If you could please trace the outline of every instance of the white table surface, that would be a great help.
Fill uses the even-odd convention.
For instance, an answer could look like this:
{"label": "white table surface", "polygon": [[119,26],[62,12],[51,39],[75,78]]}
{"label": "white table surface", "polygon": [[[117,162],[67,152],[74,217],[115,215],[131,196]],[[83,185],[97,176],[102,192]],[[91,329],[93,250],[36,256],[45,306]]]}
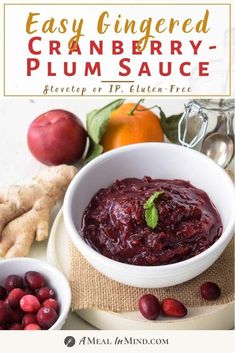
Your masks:
{"label": "white table surface", "polygon": [[[35,175],[45,166],[37,161],[30,153],[27,146],[27,131],[30,124],[37,116],[49,110],[58,108],[68,110],[76,114],[84,122],[86,113],[96,108],[104,105],[111,101],[111,99],[89,99],[85,98],[61,99],[42,99],[33,100],[25,99],[0,99],[0,106],[0,187],[6,186],[12,184],[28,182]],[[157,103],[167,115],[179,113],[183,111],[184,105],[187,101],[182,99],[146,99],[145,106],[152,106]],[[71,313],[62,329],[92,329],[90,325],[81,319],[75,314]],[[46,248],[47,242],[45,242],[35,244],[30,252],[30,256],[40,258],[46,260]],[[131,100],[136,102],[136,99]]]}

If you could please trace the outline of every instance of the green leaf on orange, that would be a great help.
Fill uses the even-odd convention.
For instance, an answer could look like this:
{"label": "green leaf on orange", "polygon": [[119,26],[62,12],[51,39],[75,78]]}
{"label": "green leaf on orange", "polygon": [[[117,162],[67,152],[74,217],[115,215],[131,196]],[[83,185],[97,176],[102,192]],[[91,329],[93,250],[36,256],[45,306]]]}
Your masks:
{"label": "green leaf on orange", "polygon": [[87,131],[89,139],[89,146],[84,164],[86,164],[98,156],[103,152],[103,147],[100,142],[107,128],[108,123],[111,113],[124,103],[125,99],[118,99],[99,109],[93,110],[87,114],[86,121]]}
{"label": "green leaf on orange", "polygon": [[94,143],[89,137],[89,147],[87,153],[86,158],[83,163],[83,165],[85,165],[91,161],[93,159],[97,157],[101,154],[102,154],[103,150],[103,146],[99,144]]}
{"label": "green leaf on orange", "polygon": [[109,118],[112,112],[118,108],[119,106],[123,104],[125,100],[123,99],[120,99],[113,101],[107,105],[98,110],[94,110],[87,114],[87,131],[89,136],[92,140],[94,143],[99,144],[106,130]]}

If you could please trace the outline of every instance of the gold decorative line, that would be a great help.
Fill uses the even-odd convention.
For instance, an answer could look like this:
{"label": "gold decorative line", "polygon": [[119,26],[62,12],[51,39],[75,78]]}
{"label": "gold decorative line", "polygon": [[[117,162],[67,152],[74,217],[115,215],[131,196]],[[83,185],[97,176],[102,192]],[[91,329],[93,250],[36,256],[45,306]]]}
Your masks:
{"label": "gold decorative line", "polygon": [[[155,97],[175,97],[179,98],[184,97],[191,97],[189,98],[200,97],[210,98],[217,97],[230,97],[230,94],[224,94],[226,95],[218,94],[209,95],[197,94],[198,95],[186,94],[173,95],[167,94],[169,95],[164,94],[148,95],[140,94],[136,95],[124,94],[122,95],[115,95],[115,97],[134,97],[132,98],[139,97],[146,97],[150,98]],[[19,94],[15,95],[11,94],[6,94],[3,96],[10,97],[75,97],[73,98],[82,97],[112,97],[114,96],[110,94],[108,95],[101,95],[103,94],[95,95],[54,95],[46,94],[48,95],[38,94]]]}
{"label": "gold decorative line", "polygon": [[102,80],[99,82],[104,83],[133,83],[136,81],[132,80]]}
{"label": "gold decorative line", "polygon": [[231,8],[231,4],[229,4],[229,59],[229,64],[229,94],[231,97],[232,93],[232,29]]}
{"label": "gold decorative line", "polygon": [[5,42],[6,42],[5,35],[5,5],[7,4],[4,4],[3,9],[3,71],[4,69],[3,76],[3,95],[6,96],[5,86],[6,74],[5,65],[6,59]]}
{"label": "gold decorative line", "polygon": [[79,6],[83,6],[92,5],[92,6],[96,5],[101,6],[105,5],[112,6],[112,5],[117,6],[123,5],[127,6],[134,6],[145,5],[149,6],[154,5],[152,6],[165,5],[182,5],[180,6],[188,5],[193,6],[197,5],[202,6],[200,5],[205,5],[209,6],[210,5],[214,6],[215,5],[223,6],[232,5],[228,3],[8,3],[4,5],[26,5],[24,6],[33,5],[50,5],[48,6],[57,5],[62,5],[62,6],[66,5],[73,6],[71,5]]}

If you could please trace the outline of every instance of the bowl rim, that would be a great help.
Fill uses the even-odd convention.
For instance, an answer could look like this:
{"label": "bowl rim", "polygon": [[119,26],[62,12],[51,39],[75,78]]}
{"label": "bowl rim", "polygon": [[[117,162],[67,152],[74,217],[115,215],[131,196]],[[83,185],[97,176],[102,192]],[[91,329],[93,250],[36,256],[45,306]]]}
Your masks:
{"label": "bowl rim", "polygon": [[83,253],[89,254],[89,257],[94,259],[100,263],[106,263],[111,269],[117,266],[124,271],[129,271],[134,272],[137,270],[142,272],[146,275],[150,272],[154,270],[154,272],[162,272],[174,269],[179,269],[185,266],[190,265],[203,259],[215,251],[228,239],[234,228],[235,224],[234,218],[230,218],[226,227],[223,231],[219,239],[203,252],[188,259],[171,264],[155,266],[145,266],[122,263],[104,256],[91,247],[81,236],[74,223],[70,212],[72,204],[72,198],[74,191],[77,187],[79,180],[95,166],[109,159],[113,156],[137,149],[146,149],[150,148],[171,149],[193,155],[203,160],[217,169],[220,174],[226,179],[228,184],[230,184],[232,192],[234,196],[232,199],[232,208],[235,214],[235,189],[231,179],[224,169],[219,166],[211,159],[205,155],[195,150],[171,143],[148,142],[146,143],[140,143],[124,146],[107,152],[99,156],[80,169],[71,182],[66,192],[63,205],[63,215],[66,228],[76,247]]}
{"label": "bowl rim", "polygon": [[[64,322],[70,310],[71,302],[71,289],[67,279],[64,274],[60,271],[54,266],[45,261],[38,259],[30,257],[16,257],[8,259],[4,259],[0,261],[0,266],[1,268],[1,264],[15,263],[22,262],[28,262],[30,267],[30,263],[34,262],[35,264],[39,266],[38,272],[40,272],[40,266],[45,268],[49,268],[51,272],[56,272],[59,277],[60,277],[60,281],[63,281],[63,293],[65,293],[64,298],[66,298],[64,305],[64,309],[60,312],[58,317],[56,321],[48,330],[52,330],[57,329],[57,325],[59,328]],[[50,279],[50,274],[45,275]]]}

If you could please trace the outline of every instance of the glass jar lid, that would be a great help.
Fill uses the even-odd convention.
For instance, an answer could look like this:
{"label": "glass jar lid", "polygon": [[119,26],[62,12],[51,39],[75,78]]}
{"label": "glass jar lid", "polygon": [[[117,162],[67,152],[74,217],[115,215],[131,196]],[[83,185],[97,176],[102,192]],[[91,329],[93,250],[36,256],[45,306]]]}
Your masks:
{"label": "glass jar lid", "polygon": [[235,105],[235,99],[196,99],[191,101],[192,102],[198,105],[203,109],[207,110],[222,111],[227,111],[231,109],[234,109]]}

